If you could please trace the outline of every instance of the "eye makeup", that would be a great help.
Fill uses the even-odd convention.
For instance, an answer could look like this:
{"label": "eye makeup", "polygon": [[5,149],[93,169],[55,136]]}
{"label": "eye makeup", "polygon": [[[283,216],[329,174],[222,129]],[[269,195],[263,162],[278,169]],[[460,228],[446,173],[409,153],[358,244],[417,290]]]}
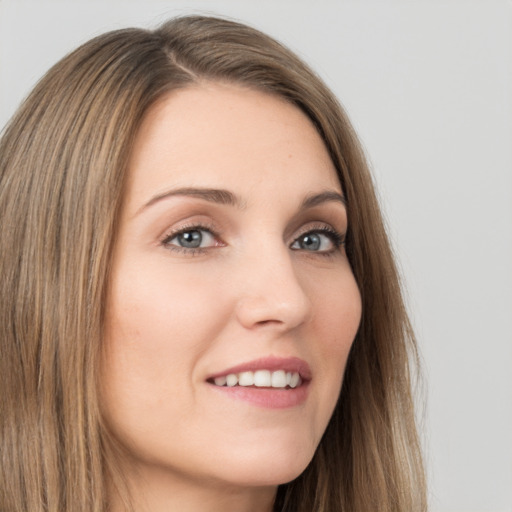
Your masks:
{"label": "eye makeup", "polygon": [[[291,249],[296,250],[304,250],[313,254],[326,255],[331,255],[340,249],[344,245],[345,235],[340,233],[329,225],[323,224],[318,224],[320,225],[309,226],[297,237],[291,245]],[[325,247],[327,241],[328,247]]]}
{"label": "eye makeup", "polygon": [[[210,249],[227,246],[222,240],[216,228],[212,223],[200,222],[191,222],[165,233],[164,237],[159,244],[171,251],[189,256],[193,256],[206,253]],[[176,243],[172,242],[176,239]]]}

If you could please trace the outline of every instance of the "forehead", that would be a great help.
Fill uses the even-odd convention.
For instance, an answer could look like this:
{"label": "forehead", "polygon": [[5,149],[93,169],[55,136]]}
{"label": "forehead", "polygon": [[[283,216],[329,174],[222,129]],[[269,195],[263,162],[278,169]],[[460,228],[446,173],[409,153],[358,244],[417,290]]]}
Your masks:
{"label": "forehead", "polygon": [[162,192],[168,187],[201,187],[228,188],[243,196],[248,195],[263,184],[271,185],[273,189],[285,187],[291,194],[295,189],[341,189],[334,167],[323,142],[312,123],[300,109],[277,96],[230,84],[207,83],[172,92],[154,105],[145,117],[135,141],[129,168],[129,195],[138,203],[151,194]]}

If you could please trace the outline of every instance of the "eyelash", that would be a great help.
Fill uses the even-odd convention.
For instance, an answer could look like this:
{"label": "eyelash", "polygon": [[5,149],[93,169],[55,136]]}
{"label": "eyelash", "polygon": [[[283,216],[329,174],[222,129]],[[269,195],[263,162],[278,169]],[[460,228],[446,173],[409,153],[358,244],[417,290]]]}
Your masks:
{"label": "eyelash", "polygon": [[[194,256],[208,252],[212,247],[207,247],[189,248],[169,243],[176,237],[187,232],[198,231],[208,232],[213,238],[218,240],[220,237],[219,233],[214,226],[200,223],[183,226],[176,230],[166,234],[162,240],[161,245],[174,252],[185,254],[189,256]],[[342,234],[330,226],[323,224],[314,226],[310,226],[296,237],[293,241],[291,246],[307,235],[316,234],[322,234],[328,237],[331,241],[334,247],[326,251],[309,251],[302,249],[302,252],[311,252],[311,255],[326,257],[332,257],[339,249],[345,245],[345,234]],[[299,248],[291,250],[300,251],[301,249]],[[220,244],[218,247],[224,246]]]}
{"label": "eyelash", "polygon": [[[326,257],[331,257],[337,253],[345,244],[345,240],[346,236],[328,225],[322,224],[310,226],[296,237],[293,242],[292,245],[294,244],[307,235],[316,234],[322,234],[328,237],[333,244],[333,248],[325,251],[308,251],[304,250],[304,252],[311,253],[310,255]],[[300,250],[299,248],[294,250]]]}
{"label": "eyelash", "polygon": [[194,224],[183,226],[178,229],[167,234],[165,236],[161,243],[165,247],[173,252],[182,253],[189,256],[193,256],[206,253],[212,247],[207,247],[189,248],[176,245],[170,243],[173,239],[182,234],[193,231],[205,231],[211,234],[213,238],[218,240],[220,238],[220,234],[213,225],[197,223]]}

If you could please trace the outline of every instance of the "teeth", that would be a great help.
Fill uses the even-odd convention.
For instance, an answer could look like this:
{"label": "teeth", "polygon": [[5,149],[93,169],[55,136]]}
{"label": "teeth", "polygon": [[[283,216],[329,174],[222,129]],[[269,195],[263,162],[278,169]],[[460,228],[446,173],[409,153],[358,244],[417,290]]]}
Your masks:
{"label": "teeth", "polygon": [[282,388],[286,387],[286,374],[283,370],[279,370],[272,373],[271,378],[271,386],[275,388]]}
{"label": "teeth", "polygon": [[223,386],[226,384],[227,380],[226,376],[222,376],[214,379],[214,381],[215,385],[219,386]]}
{"label": "teeth", "polygon": [[249,371],[245,371],[247,372],[241,372],[239,375],[238,380],[238,384],[241,386],[252,386],[254,383],[254,373]]}
{"label": "teeth", "polygon": [[228,374],[226,378],[226,383],[228,387],[232,387],[238,384],[238,376],[235,374]]}
{"label": "teeth", "polygon": [[258,370],[254,372],[250,371],[242,372],[238,374],[229,374],[225,376],[218,377],[214,379],[215,385],[231,387],[238,386],[247,387],[249,386],[273,388],[287,388],[285,387],[295,388],[300,385],[302,381],[298,372],[286,372],[283,370],[272,371],[266,370]]}
{"label": "teeth", "polygon": [[270,371],[266,370],[259,370],[254,373],[254,385],[257,387],[270,387],[271,385],[271,375]]}
{"label": "teeth", "polygon": [[290,384],[289,384],[291,388],[294,388],[298,386],[300,382],[300,377],[298,373],[293,373],[291,377]]}

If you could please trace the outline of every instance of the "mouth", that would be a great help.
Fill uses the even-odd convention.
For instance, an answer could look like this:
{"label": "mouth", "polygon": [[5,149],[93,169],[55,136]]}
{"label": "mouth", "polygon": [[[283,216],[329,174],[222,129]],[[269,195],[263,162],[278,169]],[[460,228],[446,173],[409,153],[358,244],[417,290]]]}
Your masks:
{"label": "mouth", "polygon": [[227,369],[220,373],[210,376],[206,381],[214,389],[218,390],[225,396],[246,401],[258,406],[266,408],[286,408],[295,406],[304,402],[307,398],[309,384],[312,378],[309,366],[306,362],[298,358],[279,358],[271,357],[256,360]]}
{"label": "mouth", "polygon": [[255,371],[243,371],[239,373],[231,373],[217,377],[208,381],[216,386],[225,387],[233,387],[237,386],[246,387],[287,389],[293,389],[301,385],[303,381],[299,373],[282,370],[282,369],[274,371],[264,369]]}

